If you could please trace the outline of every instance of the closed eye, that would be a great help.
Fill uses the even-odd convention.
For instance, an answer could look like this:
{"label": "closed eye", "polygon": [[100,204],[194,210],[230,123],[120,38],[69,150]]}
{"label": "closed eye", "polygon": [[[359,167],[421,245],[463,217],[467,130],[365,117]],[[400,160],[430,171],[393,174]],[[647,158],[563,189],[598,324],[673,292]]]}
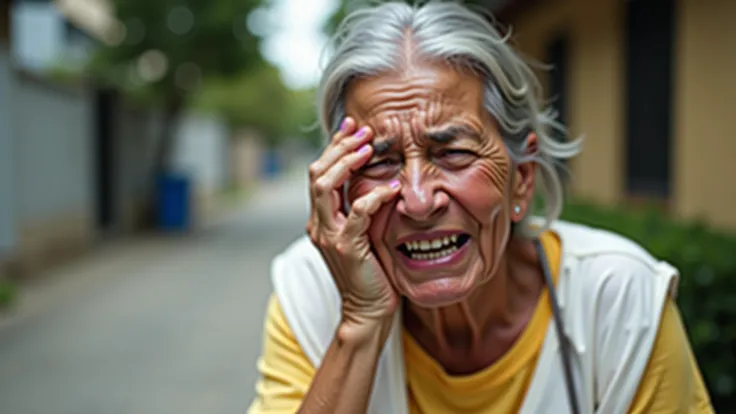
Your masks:
{"label": "closed eye", "polygon": [[386,158],[387,159],[383,159],[367,163],[360,169],[364,170],[383,166],[392,166],[397,164],[398,162],[397,160]]}
{"label": "closed eye", "polygon": [[400,169],[402,161],[400,157],[389,157],[391,156],[379,159],[371,160],[369,162],[359,169],[358,173],[365,177],[373,179],[384,179],[395,175]]}
{"label": "closed eye", "polygon": [[470,165],[478,159],[478,155],[474,151],[458,148],[444,148],[435,153],[434,158],[436,162],[446,168],[453,169],[457,169],[464,168]]}
{"label": "closed eye", "polygon": [[445,149],[440,151],[439,150],[438,156],[442,157],[447,156],[462,155],[469,156],[473,156],[477,155],[472,151],[463,149]]}

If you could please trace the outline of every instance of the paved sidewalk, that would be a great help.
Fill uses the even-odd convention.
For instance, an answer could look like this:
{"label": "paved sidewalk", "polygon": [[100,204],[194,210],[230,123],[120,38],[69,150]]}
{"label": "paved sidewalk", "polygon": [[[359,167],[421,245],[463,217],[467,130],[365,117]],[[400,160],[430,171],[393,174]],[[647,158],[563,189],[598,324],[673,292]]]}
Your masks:
{"label": "paved sidewalk", "polygon": [[194,235],[183,237],[140,237],[112,243],[98,249],[87,257],[55,270],[36,285],[24,288],[18,310],[0,320],[0,413],[16,414],[215,413],[243,413],[252,398],[256,358],[260,351],[263,312],[271,288],[268,271],[271,258],[304,231],[307,210],[305,169],[300,173],[290,173],[276,181],[264,184],[253,194],[247,207],[234,211]]}

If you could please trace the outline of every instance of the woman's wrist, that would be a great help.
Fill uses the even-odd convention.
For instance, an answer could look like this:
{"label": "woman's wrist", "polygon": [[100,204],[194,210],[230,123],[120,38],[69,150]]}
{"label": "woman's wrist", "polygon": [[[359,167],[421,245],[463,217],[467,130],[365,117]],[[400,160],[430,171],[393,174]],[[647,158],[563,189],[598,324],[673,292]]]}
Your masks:
{"label": "woman's wrist", "polygon": [[350,344],[359,347],[375,344],[376,341],[382,345],[387,339],[391,329],[394,319],[393,315],[385,315],[376,317],[371,315],[362,315],[343,312],[341,320],[336,333],[338,340],[343,343]]}

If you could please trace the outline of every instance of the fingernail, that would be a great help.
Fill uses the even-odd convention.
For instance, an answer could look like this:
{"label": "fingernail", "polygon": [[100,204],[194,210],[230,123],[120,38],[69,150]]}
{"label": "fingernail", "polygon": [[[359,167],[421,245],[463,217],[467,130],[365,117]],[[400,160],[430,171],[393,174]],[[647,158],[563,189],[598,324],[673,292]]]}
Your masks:
{"label": "fingernail", "polygon": [[366,136],[368,130],[367,127],[363,127],[357,132],[356,137],[358,138],[362,138]]}
{"label": "fingernail", "polygon": [[391,184],[389,184],[391,188],[395,189],[399,188],[400,184],[399,180],[397,179],[394,180],[389,183]]}
{"label": "fingernail", "polygon": [[359,148],[358,153],[362,155],[364,155],[368,153],[371,149],[370,145],[366,144]]}
{"label": "fingernail", "polygon": [[349,118],[345,118],[342,122],[341,127],[340,125],[340,129],[343,133],[344,132],[348,129],[349,123]]}

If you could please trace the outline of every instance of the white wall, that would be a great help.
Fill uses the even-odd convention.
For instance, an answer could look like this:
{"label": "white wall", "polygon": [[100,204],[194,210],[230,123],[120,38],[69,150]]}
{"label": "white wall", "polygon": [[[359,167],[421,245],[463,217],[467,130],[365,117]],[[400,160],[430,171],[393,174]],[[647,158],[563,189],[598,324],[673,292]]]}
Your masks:
{"label": "white wall", "polygon": [[76,67],[87,60],[92,50],[96,47],[95,42],[78,30],[68,31],[66,24],[67,20],[52,1],[42,2],[26,2],[15,3],[11,10],[11,35],[13,56],[18,66],[31,71],[42,71],[56,65],[62,65]]}
{"label": "white wall", "polygon": [[60,55],[64,48],[64,22],[55,6],[51,2],[45,3],[39,3],[19,2],[12,7],[11,12],[12,23],[11,28],[12,49],[16,62],[24,68],[38,70],[47,68]]}
{"label": "white wall", "polygon": [[220,120],[214,117],[196,114],[186,114],[179,122],[177,130],[177,140],[173,161],[174,168],[190,174],[194,181],[195,186],[206,193],[222,189],[226,185],[229,178],[229,131]]}
{"label": "white wall", "polygon": [[93,115],[92,97],[89,91],[82,88],[70,88],[55,86],[24,76],[18,76],[13,97],[13,107],[16,167],[17,218],[22,222],[58,217],[59,214],[78,213],[93,215],[93,182],[92,137]]}
{"label": "white wall", "polygon": [[14,220],[14,179],[15,171],[13,141],[10,109],[12,108],[11,98],[12,94],[12,73],[7,50],[0,44],[0,259],[14,247],[16,239]]}

